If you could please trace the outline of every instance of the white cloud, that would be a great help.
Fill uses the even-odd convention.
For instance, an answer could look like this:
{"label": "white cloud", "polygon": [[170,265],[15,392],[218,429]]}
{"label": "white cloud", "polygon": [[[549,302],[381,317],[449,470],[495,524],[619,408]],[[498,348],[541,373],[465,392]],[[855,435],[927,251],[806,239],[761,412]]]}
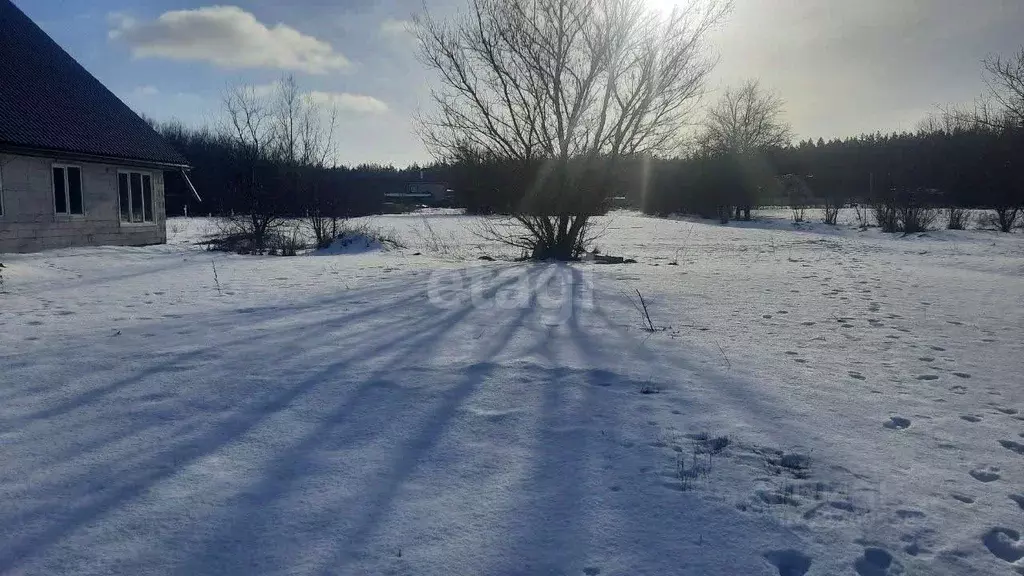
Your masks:
{"label": "white cloud", "polygon": [[[319,91],[302,92],[313,103],[321,107],[334,108],[340,113],[373,114],[379,114],[389,111],[389,106],[384,102],[372,96],[343,92]],[[251,87],[254,95],[260,98],[274,98],[281,86],[280,80],[271,83],[255,85]]]}
{"label": "white cloud", "polygon": [[381,22],[379,29],[382,35],[390,37],[403,37],[411,35],[415,25],[412,21],[389,18]]}
{"label": "white cloud", "polygon": [[367,114],[377,114],[386,112],[390,109],[386,103],[372,96],[355,94],[344,92],[340,93],[334,92],[313,91],[308,94],[314,103],[321,105],[334,107],[340,112],[349,112]]}
{"label": "white cloud", "polygon": [[269,27],[257,20],[252,14],[234,6],[212,6],[188,10],[168,11],[152,22],[140,22],[122,14],[111,14],[110,18],[113,28],[109,33],[109,38],[127,43],[134,58],[164,58],[182,61],[205,61],[224,68],[269,68],[321,74],[350,67],[351,62],[326,42],[304,34],[284,24]]}

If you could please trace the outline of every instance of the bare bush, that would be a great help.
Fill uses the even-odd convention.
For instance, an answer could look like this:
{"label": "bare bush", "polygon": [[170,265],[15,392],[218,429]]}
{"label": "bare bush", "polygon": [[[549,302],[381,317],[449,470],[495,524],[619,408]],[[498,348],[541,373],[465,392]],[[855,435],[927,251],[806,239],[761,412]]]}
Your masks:
{"label": "bare bush", "polygon": [[806,209],[811,197],[811,191],[805,180],[799,176],[792,174],[788,174],[783,176],[779,179],[782,190],[792,210],[792,216],[794,223],[800,223],[805,221],[806,217]]}
{"label": "bare bush", "polygon": [[271,246],[274,249],[282,256],[295,256],[301,251],[306,250],[309,246],[302,234],[301,228],[298,224],[291,226],[290,230],[281,230],[273,239]]}
{"label": "bare bush", "polygon": [[859,230],[866,230],[870,225],[870,217],[868,208],[860,205],[861,204],[854,204],[855,216]]}
{"label": "bare bush", "polygon": [[919,206],[910,205],[908,206],[901,206],[897,208],[898,227],[906,234],[917,233],[929,230],[933,227],[937,216],[936,211],[930,208]]}
{"label": "bare bush", "polygon": [[840,211],[841,205],[833,199],[826,197],[825,201],[823,217],[823,222],[827,225],[835,226],[838,221],[838,216]]}
{"label": "bare bush", "polygon": [[966,229],[969,217],[969,212],[967,209],[956,207],[952,207],[945,210],[946,220],[946,228],[950,230],[962,230]]}
{"label": "bare bush", "polygon": [[899,231],[899,215],[895,202],[888,200],[877,200],[872,204],[871,208],[876,224],[883,232],[890,233],[894,233]]}
{"label": "bare bush", "polygon": [[450,231],[444,234],[435,229],[427,217],[422,217],[422,230],[419,226],[413,229],[414,234],[417,236],[419,243],[427,251],[444,256],[458,256],[462,254],[460,247],[460,240],[454,232]]}
{"label": "bare bush", "polygon": [[232,252],[240,254],[263,254],[268,250],[277,231],[283,220],[277,217],[268,218],[261,214],[242,214],[223,217],[216,221],[217,230],[209,240],[208,245],[211,250]]}
{"label": "bare bush", "polygon": [[308,213],[306,218],[307,224],[314,238],[316,249],[322,249],[327,248],[339,234],[340,227],[343,223],[339,217],[326,214],[318,209],[314,209]]}
{"label": "bare bush", "polygon": [[995,222],[1001,232],[1008,233],[1012,232],[1016,226],[1020,217],[1022,210],[1020,207],[997,207],[995,210]]}

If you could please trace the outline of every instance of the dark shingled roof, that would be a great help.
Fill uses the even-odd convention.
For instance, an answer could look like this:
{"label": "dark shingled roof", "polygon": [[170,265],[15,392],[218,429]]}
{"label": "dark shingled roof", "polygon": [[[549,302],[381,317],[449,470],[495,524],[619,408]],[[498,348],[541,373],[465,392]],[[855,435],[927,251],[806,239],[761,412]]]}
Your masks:
{"label": "dark shingled roof", "polygon": [[187,165],[186,159],[169,145],[159,134],[68,54],[9,0],[0,0],[0,148],[24,148],[170,165]]}

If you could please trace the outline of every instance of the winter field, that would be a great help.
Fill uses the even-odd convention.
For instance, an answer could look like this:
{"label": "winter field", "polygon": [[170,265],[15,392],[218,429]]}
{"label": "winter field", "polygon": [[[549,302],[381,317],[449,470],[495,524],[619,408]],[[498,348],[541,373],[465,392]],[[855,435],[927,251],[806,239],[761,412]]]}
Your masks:
{"label": "winter field", "polygon": [[[259,257],[207,252],[194,243],[213,227],[208,219],[171,219],[168,245],[144,248],[91,248],[1,257],[0,337],[0,574],[784,575],[1024,575],[1024,235],[977,230],[900,237],[846,226],[791,225],[784,210],[725,226],[702,221],[658,219],[620,211],[600,220],[602,253],[635,258],[636,264],[521,264],[499,261],[508,252],[474,234],[480,220],[444,212],[370,218],[364,223],[393,231],[406,247],[290,257]],[[638,310],[641,291],[654,331]]]}

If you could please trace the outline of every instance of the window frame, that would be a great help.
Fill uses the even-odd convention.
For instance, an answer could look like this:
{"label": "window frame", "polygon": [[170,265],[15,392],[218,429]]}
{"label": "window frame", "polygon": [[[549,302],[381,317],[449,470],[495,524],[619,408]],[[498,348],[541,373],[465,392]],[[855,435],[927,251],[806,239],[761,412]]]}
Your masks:
{"label": "window frame", "polygon": [[[153,172],[139,169],[121,168],[117,170],[115,185],[117,197],[117,215],[120,226],[138,227],[157,226],[157,221],[155,210],[155,181]],[[133,214],[133,197],[131,187],[131,180],[132,174],[138,174],[143,202],[143,220],[138,222],[130,220]],[[128,180],[128,198],[129,202],[128,211],[129,221],[123,219],[120,185],[121,174],[126,175]],[[148,177],[150,182],[150,203],[148,212],[151,216],[151,220],[145,220],[146,211],[145,200],[145,190],[143,177]]]}
{"label": "window frame", "polygon": [[[84,218],[87,214],[85,204],[85,194],[84,185],[83,170],[82,165],[56,162],[51,165],[50,178],[51,176],[51,198],[53,211],[56,216],[72,218]],[[79,189],[81,197],[81,213],[76,213],[71,212],[71,208],[70,187],[68,177],[68,171],[73,168],[78,170],[79,185]],[[56,195],[56,181],[53,174],[56,169],[60,169],[64,171],[64,189],[65,211],[61,212],[57,211]]]}
{"label": "window frame", "polygon": [[3,164],[5,164],[0,157],[0,219],[3,219],[6,214],[6,206],[4,200],[4,193]]}

